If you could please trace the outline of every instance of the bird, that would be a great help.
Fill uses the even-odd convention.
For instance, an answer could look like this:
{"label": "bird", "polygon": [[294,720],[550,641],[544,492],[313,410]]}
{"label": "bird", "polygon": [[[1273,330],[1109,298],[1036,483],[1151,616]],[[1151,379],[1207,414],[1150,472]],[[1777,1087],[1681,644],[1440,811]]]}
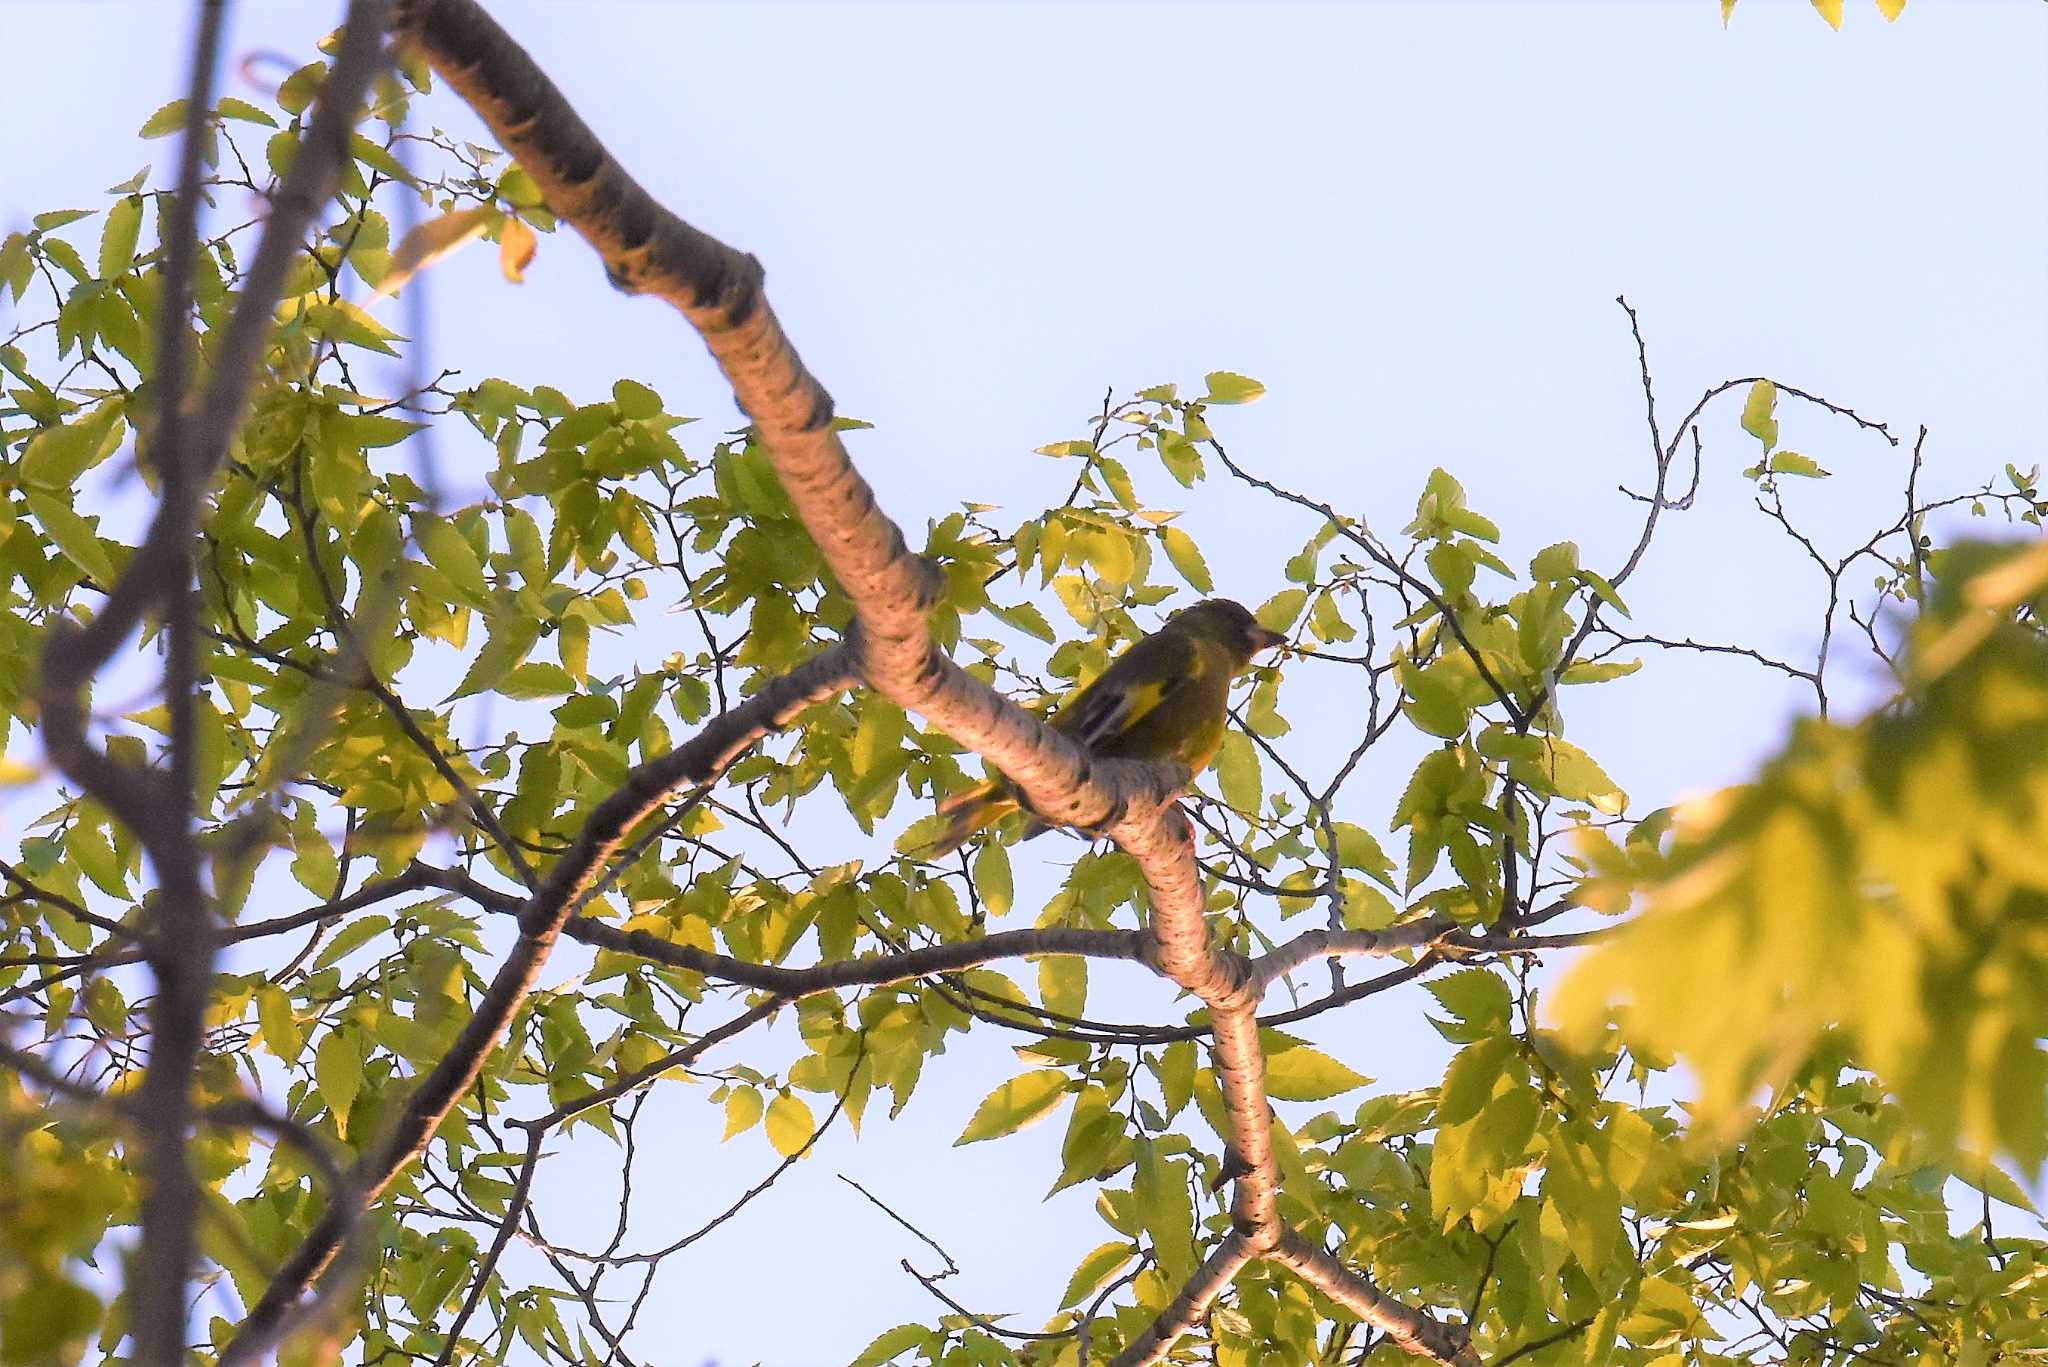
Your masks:
{"label": "bird", "polygon": [[[1197,775],[1213,761],[1225,734],[1230,683],[1261,652],[1285,644],[1284,636],[1261,626],[1252,612],[1231,599],[1211,598],[1176,612],[1158,629],[1123,650],[1098,677],[1060,702],[1049,723],[1101,758],[1177,761]],[[1024,806],[1014,786],[1000,776],[946,799],[937,810],[950,818],[942,834],[919,852],[923,858],[937,859],[956,851],[978,832]],[[1040,822],[1025,838],[1049,828]]]}

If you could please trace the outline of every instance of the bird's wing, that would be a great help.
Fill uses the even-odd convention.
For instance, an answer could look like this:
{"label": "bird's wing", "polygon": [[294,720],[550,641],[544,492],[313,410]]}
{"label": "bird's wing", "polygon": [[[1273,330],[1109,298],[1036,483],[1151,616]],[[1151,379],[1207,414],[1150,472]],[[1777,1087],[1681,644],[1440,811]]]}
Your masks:
{"label": "bird's wing", "polygon": [[1102,750],[1195,678],[1201,663],[1193,646],[1177,634],[1157,633],[1141,640],[1116,659],[1107,670],[1058,711],[1052,723],[1092,750]]}

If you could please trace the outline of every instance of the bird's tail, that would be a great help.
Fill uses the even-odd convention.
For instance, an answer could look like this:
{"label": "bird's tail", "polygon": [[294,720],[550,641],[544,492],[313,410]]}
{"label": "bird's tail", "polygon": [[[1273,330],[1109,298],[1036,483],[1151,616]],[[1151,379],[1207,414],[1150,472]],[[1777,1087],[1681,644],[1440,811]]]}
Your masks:
{"label": "bird's tail", "polygon": [[916,843],[902,852],[927,860],[941,858],[956,851],[978,832],[994,824],[1018,809],[1019,803],[1004,783],[992,780],[947,798],[940,804],[937,814],[948,819],[940,833],[933,839]]}

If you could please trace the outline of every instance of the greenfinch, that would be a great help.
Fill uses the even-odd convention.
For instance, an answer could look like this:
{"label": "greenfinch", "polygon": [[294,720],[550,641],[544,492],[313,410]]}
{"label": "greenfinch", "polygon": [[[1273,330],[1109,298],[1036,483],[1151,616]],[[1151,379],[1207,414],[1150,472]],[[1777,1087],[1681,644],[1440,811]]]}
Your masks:
{"label": "greenfinch", "polygon": [[[1101,758],[1177,761],[1197,775],[1212,762],[1225,735],[1230,682],[1262,651],[1284,644],[1284,637],[1261,626],[1251,612],[1234,600],[1208,599],[1175,613],[1156,631],[1127,647],[1097,678],[1062,701],[1049,722]],[[938,812],[951,818],[940,837],[917,853],[937,859],[958,849],[975,834],[1023,807],[1019,794],[1005,779],[994,779],[944,800]]]}

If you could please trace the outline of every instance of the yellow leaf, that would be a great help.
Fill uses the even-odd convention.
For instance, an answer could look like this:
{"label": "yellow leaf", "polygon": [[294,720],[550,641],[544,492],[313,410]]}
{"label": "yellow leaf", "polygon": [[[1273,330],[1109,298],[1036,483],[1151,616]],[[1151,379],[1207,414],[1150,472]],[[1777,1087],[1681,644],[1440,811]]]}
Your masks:
{"label": "yellow leaf", "polygon": [[394,293],[421,270],[484,233],[500,216],[500,211],[490,204],[449,212],[418,225],[405,235],[393,253],[390,271],[378,284],[369,301],[373,303]]}
{"label": "yellow leaf", "polygon": [[794,1156],[810,1144],[815,1137],[816,1127],[808,1104],[792,1094],[784,1093],[769,1104],[765,1116],[765,1129],[772,1146],[784,1157]]}
{"label": "yellow leaf", "polygon": [[1833,28],[1840,30],[1843,17],[1843,0],[1812,0],[1814,8]]}
{"label": "yellow leaf", "polygon": [[1721,15],[1724,28],[1728,26],[1731,17],[1737,0],[1721,0]]}
{"label": "yellow leaf", "polygon": [[500,234],[499,255],[501,270],[508,282],[523,283],[524,271],[531,263],[537,251],[537,237],[532,228],[516,217],[507,217]]}
{"label": "yellow leaf", "polygon": [[1876,0],[1877,7],[1887,22],[1895,22],[1905,8],[1906,0]]}

